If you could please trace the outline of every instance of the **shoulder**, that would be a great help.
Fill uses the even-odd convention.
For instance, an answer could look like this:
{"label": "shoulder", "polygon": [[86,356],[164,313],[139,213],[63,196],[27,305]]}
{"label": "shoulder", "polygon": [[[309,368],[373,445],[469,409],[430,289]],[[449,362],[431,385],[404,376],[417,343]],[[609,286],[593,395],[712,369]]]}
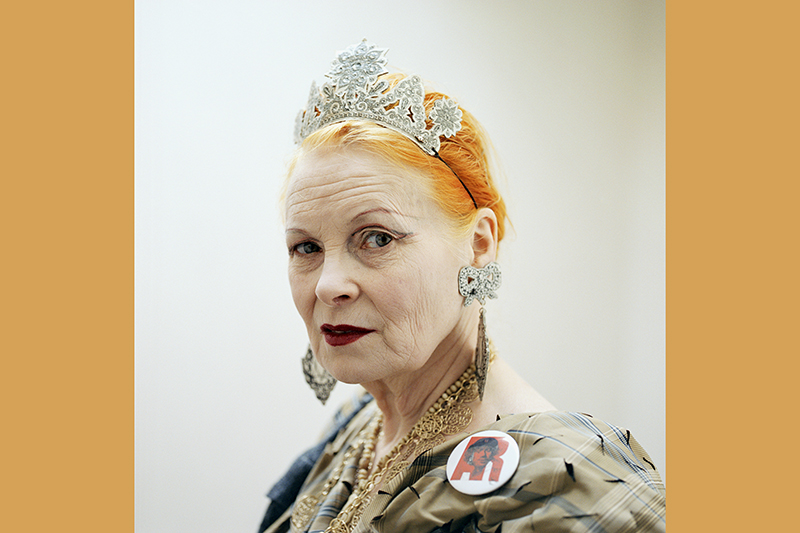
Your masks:
{"label": "shoulder", "polygon": [[[665,527],[665,489],[648,456],[629,431],[583,414],[556,411],[506,416],[485,428],[504,432],[516,441],[520,450],[519,466],[510,480],[497,490],[481,496],[469,496],[456,491],[447,480],[446,461],[461,439],[456,439],[431,450],[411,466],[404,482],[410,489],[404,491],[402,486],[393,487],[398,506],[396,518],[412,523],[412,507],[423,508],[425,515],[442,517],[442,531],[492,531],[515,532],[572,530],[576,525],[580,530],[629,531],[663,531]],[[392,504],[385,511],[393,515]]]}
{"label": "shoulder", "polygon": [[634,473],[647,485],[661,493],[665,490],[659,474],[649,456],[636,440],[630,430],[613,425],[583,413],[554,411],[533,414],[511,415],[500,419],[488,428],[506,432],[518,442],[523,460],[532,461],[548,458],[558,458],[573,468],[563,467],[571,478],[577,465],[603,472],[607,476],[623,477]]}
{"label": "shoulder", "polygon": [[[491,428],[506,432],[518,443],[520,450],[520,463],[517,471],[503,492],[514,492],[514,500],[520,502],[516,512],[526,508],[532,512],[523,521],[537,524],[537,531],[571,529],[567,524],[579,522],[588,529],[599,526],[600,531],[662,531],[665,526],[665,488],[655,467],[647,454],[629,431],[585,414],[559,411],[549,411],[530,415],[513,415],[497,421]],[[507,513],[492,496],[481,502],[485,519],[491,522],[500,522]]]}

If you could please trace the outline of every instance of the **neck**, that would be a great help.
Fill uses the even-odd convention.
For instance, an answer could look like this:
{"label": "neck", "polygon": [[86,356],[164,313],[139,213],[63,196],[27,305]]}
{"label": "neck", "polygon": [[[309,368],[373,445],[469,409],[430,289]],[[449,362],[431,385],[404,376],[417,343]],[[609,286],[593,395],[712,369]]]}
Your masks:
{"label": "neck", "polygon": [[421,417],[461,375],[473,362],[477,337],[477,308],[467,312],[457,328],[439,345],[423,366],[392,378],[361,384],[373,396],[384,417],[382,436],[378,444],[378,458],[381,451],[386,452],[401,440],[414,426]]}

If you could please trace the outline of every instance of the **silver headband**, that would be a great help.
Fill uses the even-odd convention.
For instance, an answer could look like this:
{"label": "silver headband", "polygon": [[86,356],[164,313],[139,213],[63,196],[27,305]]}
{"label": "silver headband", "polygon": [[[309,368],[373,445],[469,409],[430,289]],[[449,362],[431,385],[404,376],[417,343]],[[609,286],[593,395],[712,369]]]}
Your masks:
{"label": "silver headband", "polygon": [[[349,119],[362,119],[371,121],[396,131],[413,141],[427,153],[436,156],[440,147],[440,137],[452,137],[460,130],[462,113],[455,101],[447,98],[442,98],[434,102],[430,115],[426,117],[424,102],[425,91],[421,79],[415,75],[404,78],[388,91],[389,81],[378,78],[387,73],[385,56],[387,49],[378,48],[364,40],[339,53],[326,76],[329,80],[320,89],[312,82],[307,108],[298,114],[295,129],[295,142],[299,143],[313,132],[327,125]],[[426,118],[433,124],[427,128]]]}

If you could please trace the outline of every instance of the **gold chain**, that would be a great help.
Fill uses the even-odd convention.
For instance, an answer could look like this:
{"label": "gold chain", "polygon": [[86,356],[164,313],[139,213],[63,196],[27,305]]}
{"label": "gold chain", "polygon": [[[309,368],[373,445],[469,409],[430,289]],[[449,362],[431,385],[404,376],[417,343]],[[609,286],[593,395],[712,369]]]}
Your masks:
{"label": "gold chain", "polygon": [[305,495],[296,503],[291,520],[295,529],[302,531],[315,514],[317,507],[339,480],[347,462],[358,450],[363,449],[355,486],[353,490],[353,497],[326,529],[324,533],[349,533],[358,522],[372,498],[373,492],[380,484],[390,482],[420,454],[444,442],[447,436],[455,434],[467,427],[473,418],[472,410],[466,405],[479,397],[474,363],[453,383],[419,420],[412,429],[377,465],[373,474],[367,480],[367,474],[372,467],[375,446],[382,426],[383,417],[380,413],[359,435],[354,445],[350,447],[317,496]]}

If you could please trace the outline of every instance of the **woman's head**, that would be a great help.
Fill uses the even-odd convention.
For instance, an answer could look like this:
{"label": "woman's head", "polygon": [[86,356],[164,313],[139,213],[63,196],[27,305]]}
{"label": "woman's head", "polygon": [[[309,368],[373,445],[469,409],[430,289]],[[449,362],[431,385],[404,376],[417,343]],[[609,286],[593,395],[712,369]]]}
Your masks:
{"label": "woman's head", "polygon": [[497,245],[504,233],[505,207],[489,171],[487,157],[488,140],[475,119],[438,92],[425,95],[420,78],[396,76],[382,78],[382,51],[363,43],[340,54],[320,92],[313,88],[308,107],[298,118],[297,139],[303,141],[289,167],[285,193],[286,242],[289,253],[289,276],[294,302],[305,322],[312,348],[319,361],[340,381],[363,383],[426,370],[430,361],[446,361],[445,354],[472,354],[475,344],[477,307],[465,307],[457,286],[461,267],[482,267],[496,258]]}
{"label": "woman's head", "polygon": [[289,255],[289,278],[294,302],[306,325],[312,348],[319,361],[339,380],[352,383],[363,383],[401,375],[422,368],[436,351],[475,344],[471,334],[477,322],[477,306],[465,308],[458,290],[458,271],[465,265],[483,266],[494,259],[496,252],[496,221],[491,209],[479,209],[469,237],[453,236],[451,222],[428,193],[416,171],[396,166],[369,152],[352,147],[312,151],[297,162],[286,194],[286,242]]}
{"label": "woman's head", "polygon": [[469,446],[467,451],[465,460],[468,464],[482,467],[495,458],[499,453],[499,448],[496,437],[486,437],[478,440]]}

